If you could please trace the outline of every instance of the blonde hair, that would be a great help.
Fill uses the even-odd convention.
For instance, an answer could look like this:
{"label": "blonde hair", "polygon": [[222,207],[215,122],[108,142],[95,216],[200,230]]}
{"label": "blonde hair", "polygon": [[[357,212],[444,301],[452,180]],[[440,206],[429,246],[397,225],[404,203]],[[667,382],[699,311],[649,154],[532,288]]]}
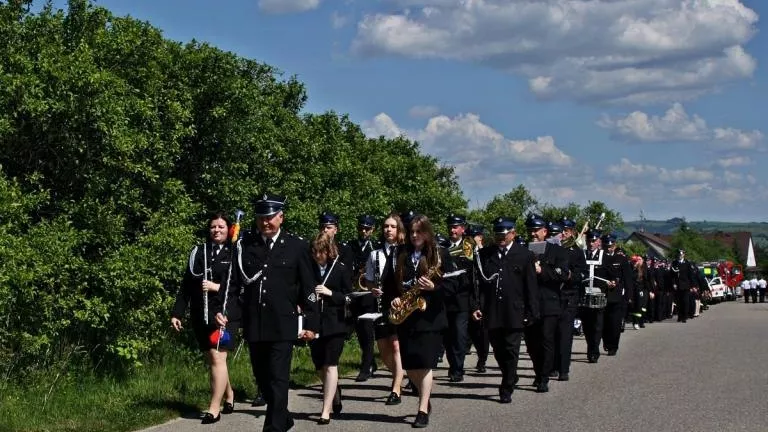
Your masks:
{"label": "blonde hair", "polygon": [[338,248],[335,242],[332,237],[328,234],[324,232],[319,232],[313,240],[311,245],[311,249],[313,253],[320,252],[324,252],[328,259],[335,259],[338,255]]}

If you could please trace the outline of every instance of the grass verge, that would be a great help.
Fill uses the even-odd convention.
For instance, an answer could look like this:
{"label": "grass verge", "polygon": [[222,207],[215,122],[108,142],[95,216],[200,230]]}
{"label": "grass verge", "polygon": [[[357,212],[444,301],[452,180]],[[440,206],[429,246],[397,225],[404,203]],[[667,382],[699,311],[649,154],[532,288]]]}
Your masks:
{"label": "grass verge", "polygon": [[[146,365],[124,379],[103,378],[87,373],[71,373],[55,380],[54,374],[41,376],[34,383],[22,385],[7,383],[0,397],[0,431],[60,432],[69,431],[101,431],[114,432],[133,431],[181,416],[195,415],[202,409],[206,409],[209,397],[208,374],[201,354],[175,347],[175,355],[165,355],[162,359]],[[254,397],[256,390],[246,346],[236,360],[230,353],[229,365],[230,379],[236,391],[236,400],[243,401]],[[291,377],[293,384],[301,386],[317,382],[308,347],[295,347]],[[360,357],[360,350],[356,339],[347,340],[340,362],[340,373],[348,374],[356,370]]]}

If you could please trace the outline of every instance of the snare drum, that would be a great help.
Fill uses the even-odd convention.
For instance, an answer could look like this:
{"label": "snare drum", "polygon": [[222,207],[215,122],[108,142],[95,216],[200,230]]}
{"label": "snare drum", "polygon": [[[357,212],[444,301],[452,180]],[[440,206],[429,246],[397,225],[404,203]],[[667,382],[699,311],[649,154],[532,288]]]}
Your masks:
{"label": "snare drum", "polygon": [[605,294],[600,292],[595,292],[591,293],[585,293],[581,298],[579,303],[579,307],[594,309],[601,309],[606,307],[607,303],[607,299]]}

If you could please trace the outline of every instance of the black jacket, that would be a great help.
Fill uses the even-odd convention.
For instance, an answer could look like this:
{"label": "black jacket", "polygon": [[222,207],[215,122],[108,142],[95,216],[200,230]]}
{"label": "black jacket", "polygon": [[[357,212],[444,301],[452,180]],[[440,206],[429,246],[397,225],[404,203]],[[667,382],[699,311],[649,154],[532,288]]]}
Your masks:
{"label": "black jacket", "polygon": [[332,291],[332,296],[321,296],[319,300],[320,331],[320,337],[329,336],[342,333],[347,333],[349,329],[345,315],[345,305],[347,301],[347,296],[352,290],[352,286],[350,276],[350,269],[339,260],[331,270],[332,261],[327,263],[326,275],[321,276],[318,264],[313,261],[313,268],[315,285],[323,284]]}
{"label": "black jacket", "polygon": [[505,329],[509,330],[522,329],[526,322],[536,321],[540,316],[539,296],[534,262],[536,257],[526,248],[514,243],[503,258],[498,257],[499,248],[494,246],[485,247],[479,251],[478,275],[480,279],[479,286],[479,299],[472,302],[481,310],[485,324],[487,329]]}
{"label": "black jacket", "polygon": [[[239,242],[236,265],[237,270],[232,272],[238,276],[238,284],[243,310],[243,326],[245,339],[250,342],[271,341],[295,341],[298,335],[298,306],[305,315],[303,329],[319,332],[318,303],[314,292],[315,280],[313,275],[309,247],[305,241],[282,230],[270,251],[259,233],[250,234]],[[260,271],[261,275],[256,279]]]}
{"label": "black jacket", "polygon": [[695,282],[695,275],[689,261],[682,261],[676,260],[672,262],[671,268],[673,287],[674,290],[688,290],[693,287],[696,287]]}
{"label": "black jacket", "polygon": [[609,255],[606,251],[605,256],[608,264],[612,266],[613,270],[613,278],[616,282],[616,287],[608,290],[606,299],[608,303],[631,302],[634,298],[634,277],[631,265],[628,260],[624,255],[617,254]]}
{"label": "black jacket", "polygon": [[[231,248],[227,242],[218,254],[214,255],[214,251],[217,246],[213,246],[211,241],[197,246],[191,251],[187,267],[171,313],[172,317],[183,318],[189,305],[190,321],[194,327],[204,326],[202,281],[205,266],[208,266],[208,279],[221,285],[218,292],[207,292],[209,326],[215,326],[215,315],[222,311],[222,307],[227,288],[227,278],[231,261]],[[237,293],[228,292],[226,313],[230,321],[236,321],[240,319],[240,311]],[[205,258],[204,249],[207,254]]]}
{"label": "black jacket", "polygon": [[[381,248],[381,244],[375,240],[370,240],[361,244],[358,238],[348,243],[348,247],[352,257],[352,266],[349,271],[352,284],[355,284],[360,277],[362,272],[364,274],[367,262],[372,251]],[[377,308],[376,298],[371,295],[365,295],[354,298],[351,305],[352,313],[355,317],[368,312],[375,312]]]}
{"label": "black jacket", "polygon": [[543,254],[537,258],[542,272],[537,274],[537,279],[540,297],[541,316],[559,316],[561,312],[561,289],[569,281],[569,273],[568,252],[563,248],[555,244],[547,243]]}
{"label": "black jacket", "polygon": [[449,248],[448,251],[457,269],[462,269],[466,271],[463,275],[457,276],[454,283],[446,287],[445,298],[446,310],[450,312],[469,312],[470,296],[473,290],[473,285],[474,261],[465,255],[463,251],[463,244],[466,240],[462,239],[457,249]]}
{"label": "black jacket", "polygon": [[[445,291],[454,289],[452,285],[457,282],[455,278],[443,278],[435,281],[435,291],[421,291],[421,295],[426,301],[427,305],[424,311],[416,310],[398,326],[398,333],[407,332],[438,332],[447,328],[447,320],[444,299]],[[400,247],[396,258],[394,254],[387,264],[392,267],[385,271],[385,277],[383,286],[385,294],[384,298],[386,303],[391,303],[392,299],[401,295],[400,289],[396,280],[396,273],[393,264],[400,261],[409,263],[411,251],[406,247]],[[443,274],[457,270],[452,260],[446,249],[438,248],[440,254],[441,264],[440,269]],[[416,271],[412,265],[405,264],[403,271],[403,281],[411,281],[416,275]],[[399,259],[405,254],[404,260]]]}

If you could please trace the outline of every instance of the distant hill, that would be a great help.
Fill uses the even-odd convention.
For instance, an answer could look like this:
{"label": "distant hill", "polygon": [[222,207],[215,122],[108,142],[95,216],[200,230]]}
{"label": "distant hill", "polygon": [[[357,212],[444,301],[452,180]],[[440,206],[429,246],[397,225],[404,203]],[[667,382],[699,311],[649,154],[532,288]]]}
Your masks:
{"label": "distant hill", "polygon": [[[752,222],[746,223],[701,221],[697,222],[691,221],[687,221],[688,225],[693,229],[703,232],[729,232],[746,231],[752,233],[752,237],[754,242],[762,247],[768,247],[768,222]],[[664,221],[647,220],[643,221],[629,221],[625,222],[624,229],[617,233],[622,237],[626,237],[635,231],[639,231],[642,226],[645,232],[652,234],[673,234],[683,220],[680,218],[674,218]]]}

